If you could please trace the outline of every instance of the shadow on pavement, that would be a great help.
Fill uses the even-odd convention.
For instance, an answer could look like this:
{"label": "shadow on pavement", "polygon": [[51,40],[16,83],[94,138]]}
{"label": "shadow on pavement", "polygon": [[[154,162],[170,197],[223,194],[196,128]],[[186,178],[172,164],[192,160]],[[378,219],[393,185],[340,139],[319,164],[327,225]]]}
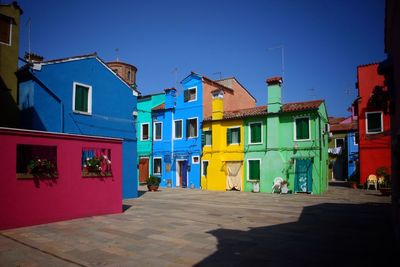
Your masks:
{"label": "shadow on pavement", "polygon": [[298,221],[291,223],[269,226],[252,228],[247,231],[225,229],[221,228],[208,232],[218,239],[218,250],[194,266],[382,266],[389,263],[393,254],[390,221],[390,204],[322,204],[304,208]]}

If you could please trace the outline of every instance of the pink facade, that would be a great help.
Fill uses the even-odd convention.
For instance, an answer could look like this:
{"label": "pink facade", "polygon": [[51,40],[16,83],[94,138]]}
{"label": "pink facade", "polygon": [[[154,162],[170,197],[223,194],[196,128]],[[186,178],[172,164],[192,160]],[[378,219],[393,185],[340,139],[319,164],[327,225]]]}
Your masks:
{"label": "pink facade", "polygon": [[[122,140],[117,139],[83,136],[67,134],[61,134],[0,128],[0,159],[2,170],[0,177],[1,184],[0,189],[0,229],[6,229],[52,222],[90,216],[115,213],[120,213],[122,209]],[[56,147],[56,162],[58,175],[54,178],[17,178],[17,148],[22,145],[47,146]],[[111,153],[112,174],[107,176],[82,176],[82,150],[89,147],[105,149]]]}

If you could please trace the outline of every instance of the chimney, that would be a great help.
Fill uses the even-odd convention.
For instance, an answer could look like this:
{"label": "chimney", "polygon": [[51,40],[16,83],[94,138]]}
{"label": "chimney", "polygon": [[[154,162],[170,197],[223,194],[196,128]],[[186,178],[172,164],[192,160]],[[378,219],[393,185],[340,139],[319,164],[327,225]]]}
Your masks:
{"label": "chimney", "polygon": [[223,119],[224,112],[223,103],[224,94],[223,90],[219,89],[218,89],[211,91],[213,100],[212,101],[212,120],[219,120]]}
{"label": "chimney", "polygon": [[169,88],[164,90],[165,92],[165,109],[170,109],[175,107],[175,106],[176,88]]}
{"label": "chimney", "polygon": [[282,94],[282,90],[281,86],[282,82],[283,82],[282,77],[271,77],[273,78],[269,78],[266,80],[268,88],[268,104],[267,102],[268,108],[268,113],[276,113],[280,111],[282,104],[281,98]]}

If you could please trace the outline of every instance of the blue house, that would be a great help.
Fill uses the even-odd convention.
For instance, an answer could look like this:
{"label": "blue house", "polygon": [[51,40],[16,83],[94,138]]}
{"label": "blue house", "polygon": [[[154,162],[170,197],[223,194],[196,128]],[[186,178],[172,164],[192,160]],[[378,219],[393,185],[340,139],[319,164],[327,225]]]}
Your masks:
{"label": "blue house", "polygon": [[183,92],[179,94],[175,88],[165,89],[165,102],[152,109],[153,129],[152,174],[161,177],[161,186],[200,188],[200,181],[202,142],[202,129],[201,125],[204,117],[211,115],[211,91],[220,89],[227,93],[226,110],[234,110],[241,107],[246,108],[255,107],[256,102],[253,96],[234,78],[230,78],[218,81],[214,81],[204,76],[192,72],[192,73],[182,80]]}
{"label": "blue house", "polygon": [[358,142],[359,140],[357,131],[352,131],[354,132],[349,132],[347,135],[348,158],[348,178],[351,179],[353,175],[358,175],[358,171],[359,165],[358,167],[359,161],[359,149]]}
{"label": "blue house", "polygon": [[137,148],[135,123],[138,91],[131,87],[114,72],[95,54],[86,55],[56,60],[38,62],[27,64],[18,71],[19,83],[19,103],[21,111],[22,123],[23,128],[45,131],[123,138],[123,165],[122,189],[124,198],[130,198],[137,197],[137,158],[136,154]]}

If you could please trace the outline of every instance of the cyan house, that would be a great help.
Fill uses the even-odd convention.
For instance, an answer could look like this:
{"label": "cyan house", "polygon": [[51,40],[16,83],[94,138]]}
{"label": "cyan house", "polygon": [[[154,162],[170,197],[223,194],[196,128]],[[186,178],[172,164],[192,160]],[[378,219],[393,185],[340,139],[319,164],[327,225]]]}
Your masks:
{"label": "cyan house", "polygon": [[[137,148],[135,123],[138,91],[132,88],[117,75],[95,54],[87,55],[55,60],[39,62],[28,64],[21,68],[18,73],[19,79],[19,103],[21,111],[23,127],[36,130],[98,136],[115,137],[123,139],[122,152],[122,177],[116,177],[122,180],[122,190],[124,198],[137,197],[137,157],[136,152]],[[88,166],[85,160],[103,149],[88,143],[87,148],[82,153],[82,170]],[[107,160],[113,160],[113,155],[109,155]]]}
{"label": "cyan house", "polygon": [[165,102],[165,93],[158,93],[160,94],[155,94],[143,96],[138,96],[137,107],[138,116],[137,121],[137,142],[138,170],[139,183],[145,183],[146,179],[150,175],[152,167],[152,155],[153,133],[153,126],[151,113],[153,108]]}

